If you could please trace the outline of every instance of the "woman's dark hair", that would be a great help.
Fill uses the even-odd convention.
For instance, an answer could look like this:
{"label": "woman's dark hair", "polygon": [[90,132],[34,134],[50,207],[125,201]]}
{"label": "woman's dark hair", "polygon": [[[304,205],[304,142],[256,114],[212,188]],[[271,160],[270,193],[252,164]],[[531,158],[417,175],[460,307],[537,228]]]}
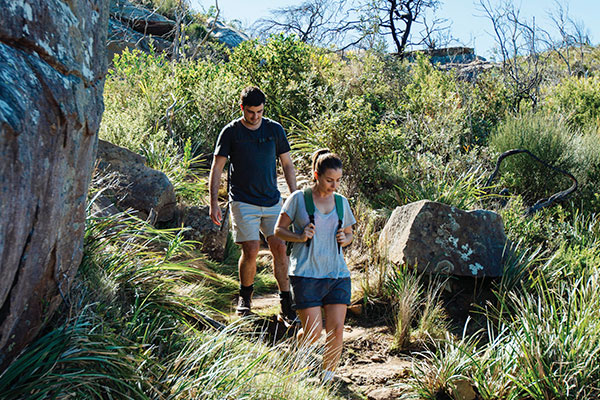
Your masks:
{"label": "woman's dark hair", "polygon": [[265,103],[266,97],[264,93],[257,87],[250,86],[243,89],[240,95],[240,105],[245,106],[255,107]]}
{"label": "woman's dark hair", "polygon": [[328,149],[320,149],[313,153],[312,160],[312,170],[317,172],[318,176],[322,174],[328,169],[342,169],[342,162],[339,156],[332,152]]}

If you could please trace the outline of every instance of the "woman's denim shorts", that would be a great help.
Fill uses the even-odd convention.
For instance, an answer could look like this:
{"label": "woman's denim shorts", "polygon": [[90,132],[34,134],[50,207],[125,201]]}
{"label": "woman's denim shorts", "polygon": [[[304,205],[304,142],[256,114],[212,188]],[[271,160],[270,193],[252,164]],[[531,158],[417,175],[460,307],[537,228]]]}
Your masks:
{"label": "woman's denim shorts", "polygon": [[349,277],[345,278],[312,278],[297,276],[290,276],[291,291],[295,305],[295,309],[303,309],[331,304],[344,304],[349,305],[351,297],[351,281]]}

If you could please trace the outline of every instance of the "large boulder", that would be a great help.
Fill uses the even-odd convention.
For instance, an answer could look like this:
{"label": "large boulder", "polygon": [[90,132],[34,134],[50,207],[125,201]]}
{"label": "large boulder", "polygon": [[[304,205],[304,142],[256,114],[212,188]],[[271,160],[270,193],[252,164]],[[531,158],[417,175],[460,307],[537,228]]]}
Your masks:
{"label": "large boulder", "polygon": [[212,28],[211,36],[215,38],[229,48],[234,48],[243,42],[250,39],[246,34],[227,25],[220,21],[216,21],[212,18],[207,19],[207,27],[210,31]]}
{"label": "large boulder", "polygon": [[[223,222],[223,228],[214,224],[210,218],[208,206],[191,206],[187,207],[183,207],[177,212],[176,225],[185,227],[184,235],[185,239],[196,241],[201,243],[201,251],[214,260],[221,261],[224,259],[229,227],[229,219],[225,218]],[[221,211],[225,216],[225,208]]]}
{"label": "large boulder", "polygon": [[150,54],[151,47],[157,52],[167,52],[172,43],[157,36],[151,36],[145,35],[136,31],[119,20],[111,18],[109,21],[108,30],[107,53],[107,58],[111,63],[114,58],[115,54],[121,54],[126,48],[130,50],[138,49]]}
{"label": "large boulder", "polygon": [[422,200],[395,209],[380,235],[378,245],[380,253],[393,263],[414,266],[420,271],[432,273],[442,273],[461,276],[478,277],[500,277],[503,271],[503,257],[507,246],[507,242],[501,217],[494,212],[483,210],[465,211],[440,203]]}
{"label": "large boulder", "polygon": [[176,199],[173,185],[164,173],[153,169],[146,166],[144,157],[136,153],[103,140],[99,140],[97,159],[97,167],[105,173],[112,174],[116,184],[116,188],[111,188],[106,192],[112,198],[114,203],[118,208],[123,210],[131,208],[137,211],[140,218],[147,219],[150,215],[157,221],[168,221],[173,218],[176,205]]}
{"label": "large boulder", "polygon": [[85,219],[86,197],[96,152],[97,134],[103,109],[103,87],[107,66],[105,57],[108,14],[108,0],[50,0],[42,1],[0,0],[2,19],[0,26],[0,161],[0,328],[0,369],[4,368],[10,361],[40,330],[62,301],[61,295],[67,296],[73,278],[81,261]]}
{"label": "large boulder", "polygon": [[155,12],[138,5],[135,5],[126,0],[111,0],[110,7],[110,17],[122,22],[137,31],[145,35],[155,35],[159,36],[166,35],[175,30],[175,22]]}

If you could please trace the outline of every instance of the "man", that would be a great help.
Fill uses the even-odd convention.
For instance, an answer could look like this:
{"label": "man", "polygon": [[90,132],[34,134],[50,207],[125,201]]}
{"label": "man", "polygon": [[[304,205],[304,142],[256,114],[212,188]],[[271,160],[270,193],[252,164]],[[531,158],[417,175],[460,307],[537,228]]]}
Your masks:
{"label": "man", "polygon": [[290,149],[283,127],[276,122],[263,117],[265,94],[256,87],[248,87],[242,90],[240,98],[242,117],[233,121],[223,128],[217,140],[210,175],[210,216],[215,224],[221,225],[222,215],[218,202],[218,192],[222,171],[229,156],[231,167],[229,200],[231,208],[233,235],[234,241],[241,246],[241,256],[238,263],[240,284],[238,304],[236,311],[238,315],[246,315],[250,313],[254,279],[256,272],[256,259],[260,245],[259,230],[263,233],[273,257],[274,273],[279,289],[282,316],[290,321],[296,317],[292,308],[289,289],[288,264],[285,242],[274,236],[274,229],[282,204],[276,181],[276,161],[280,161],[290,193],[296,190],[295,170],[289,153]]}

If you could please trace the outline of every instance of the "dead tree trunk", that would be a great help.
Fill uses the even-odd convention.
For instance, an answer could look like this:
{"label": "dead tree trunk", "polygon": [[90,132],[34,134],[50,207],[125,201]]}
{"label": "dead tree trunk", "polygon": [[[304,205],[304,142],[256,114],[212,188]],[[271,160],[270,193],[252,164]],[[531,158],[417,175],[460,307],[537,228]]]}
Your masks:
{"label": "dead tree trunk", "polygon": [[66,295],[81,259],[85,217],[86,197],[97,145],[97,134],[103,109],[102,93],[107,65],[105,52],[108,15],[108,0],[75,0],[67,2],[59,0],[16,2],[12,0],[0,0],[3,15],[0,29],[0,150],[0,372],[39,331],[61,302],[61,295]]}

